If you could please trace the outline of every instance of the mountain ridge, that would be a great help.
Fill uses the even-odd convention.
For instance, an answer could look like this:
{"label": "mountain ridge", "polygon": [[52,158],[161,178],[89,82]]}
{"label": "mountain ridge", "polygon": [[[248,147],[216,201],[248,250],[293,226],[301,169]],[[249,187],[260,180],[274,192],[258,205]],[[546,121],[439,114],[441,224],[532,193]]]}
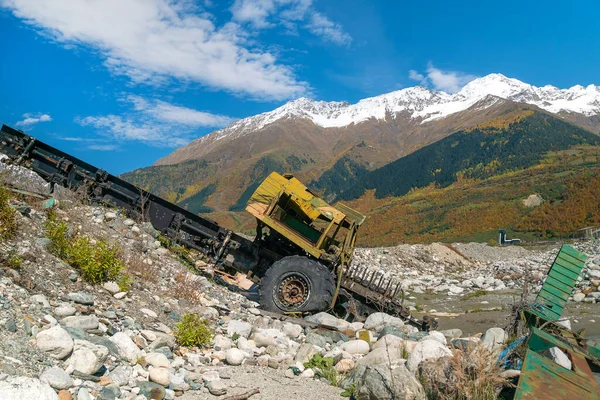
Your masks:
{"label": "mountain ridge", "polygon": [[[341,101],[328,102],[301,98],[289,102],[271,111],[236,121],[227,127],[197,139],[184,147],[194,147],[198,149],[212,142],[231,141],[262,129],[281,120],[297,118],[307,120],[322,128],[343,128],[364,123],[370,120],[386,121],[390,119],[403,118],[413,120],[419,124],[424,124],[438,120],[468,109],[490,96],[533,105],[555,114],[575,114],[570,117],[576,119],[578,115],[589,118],[600,115],[600,86],[591,84],[586,87],[579,85],[566,89],[562,89],[549,85],[537,87],[500,74],[491,74],[471,81],[455,94],[431,90],[421,86],[411,87],[360,100],[353,104]],[[154,165],[162,165],[184,161],[194,157],[193,153],[180,158],[181,149],[177,149],[169,155],[158,160]],[[200,156],[204,153],[200,150],[196,155]]]}

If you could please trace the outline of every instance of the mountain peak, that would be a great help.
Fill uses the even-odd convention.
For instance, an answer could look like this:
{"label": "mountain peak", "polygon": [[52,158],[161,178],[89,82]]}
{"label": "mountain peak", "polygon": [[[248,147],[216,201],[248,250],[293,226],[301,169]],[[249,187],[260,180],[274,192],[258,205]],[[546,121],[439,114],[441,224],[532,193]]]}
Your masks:
{"label": "mountain peak", "polygon": [[[422,124],[468,109],[477,103],[477,110],[494,105],[499,98],[534,105],[553,113],[557,113],[562,111],[579,113],[588,116],[600,114],[600,87],[593,85],[584,86],[576,85],[569,89],[562,89],[549,85],[537,87],[499,73],[493,73],[470,81],[458,93],[452,94],[441,91],[434,91],[422,86],[410,87],[373,97],[363,99],[353,104],[343,101],[321,101],[302,97],[288,102],[275,110],[237,121],[228,127],[208,136],[218,139],[230,136],[235,137],[261,129],[281,119],[294,118],[306,119],[323,128],[336,128],[363,123],[369,120],[384,120],[388,118],[396,118],[401,112]],[[480,102],[488,97],[493,95],[496,99]]]}

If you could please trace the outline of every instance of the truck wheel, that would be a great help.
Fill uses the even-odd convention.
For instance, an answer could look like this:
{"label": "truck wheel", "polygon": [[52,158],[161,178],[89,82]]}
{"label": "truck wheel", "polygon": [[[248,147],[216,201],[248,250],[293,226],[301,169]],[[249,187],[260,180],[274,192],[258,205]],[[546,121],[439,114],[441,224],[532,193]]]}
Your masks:
{"label": "truck wheel", "polygon": [[266,272],[261,281],[260,292],[260,298],[261,306],[266,310],[276,312],[296,312],[323,311],[329,308],[335,289],[335,278],[328,268],[318,262],[305,257],[297,256],[288,256],[274,263]]}

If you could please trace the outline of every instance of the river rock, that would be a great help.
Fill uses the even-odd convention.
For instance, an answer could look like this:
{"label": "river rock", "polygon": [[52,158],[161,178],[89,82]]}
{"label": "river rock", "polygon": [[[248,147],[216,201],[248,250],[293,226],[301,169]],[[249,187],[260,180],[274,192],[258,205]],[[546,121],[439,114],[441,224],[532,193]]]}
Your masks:
{"label": "river rock", "polygon": [[84,340],[75,340],[73,353],[67,362],[70,365],[77,371],[91,375],[96,373],[101,368],[108,357],[109,351],[106,347],[97,345]]}
{"label": "river rock", "polygon": [[370,348],[369,344],[363,340],[352,340],[342,344],[340,347],[342,350],[347,352],[353,355],[362,354],[366,354],[369,352]]}
{"label": "river rock", "polygon": [[434,359],[446,356],[452,356],[452,352],[447,347],[435,340],[428,339],[417,343],[417,344],[410,354],[406,364],[408,369],[413,372],[417,370],[418,366],[423,360],[430,359]]}
{"label": "river rock", "polygon": [[56,367],[52,367],[46,369],[40,376],[40,381],[47,383],[53,388],[58,390],[65,389],[72,387],[74,383],[72,378],[64,371],[60,368]]}
{"label": "river rock", "polygon": [[153,368],[149,370],[149,377],[150,381],[151,381],[166,387],[169,386],[170,382],[170,374],[168,369],[164,368]]}
{"label": "river rock", "polygon": [[210,393],[215,396],[219,396],[223,395],[227,393],[227,387],[226,383],[220,380],[216,381],[212,381],[208,382],[207,387]]}
{"label": "river rock", "polygon": [[246,357],[246,353],[241,350],[235,348],[231,348],[226,351],[226,360],[229,365],[241,365],[243,361]]}
{"label": "river rock", "polygon": [[163,353],[153,352],[144,356],[145,361],[150,365],[156,368],[162,367],[167,368],[169,368],[170,364],[169,360],[167,358]]}
{"label": "river rock", "polygon": [[28,399],[43,400],[59,400],[58,396],[49,384],[35,378],[25,377],[11,377],[3,381],[0,381],[0,392],[2,400],[24,400]]}
{"label": "river rock", "polygon": [[426,400],[425,392],[422,386],[415,376],[403,366],[398,366],[393,369],[388,365],[365,366],[358,374],[356,381],[356,386],[355,397],[359,400],[396,400],[401,399],[422,400]]}
{"label": "river rock", "polygon": [[252,331],[252,325],[248,322],[236,320],[231,320],[228,324],[227,329],[227,333],[231,338],[236,334],[241,337],[248,338]]}
{"label": "river rock", "polygon": [[344,331],[349,329],[350,325],[346,320],[339,319],[332,315],[324,312],[321,312],[316,314],[305,317],[306,321],[334,328],[340,331]]}
{"label": "river rock", "polygon": [[140,353],[140,350],[137,346],[126,333],[122,332],[118,332],[109,339],[117,346],[119,351],[119,355],[124,358],[130,361],[135,360]]}
{"label": "river rock", "polygon": [[88,330],[97,329],[99,326],[99,322],[98,318],[94,315],[88,316],[71,316],[64,318],[61,322],[62,325],[70,327],[84,330]]}
{"label": "river rock", "polygon": [[39,332],[36,337],[36,344],[38,348],[52,357],[58,359],[63,359],[69,355],[73,349],[73,341],[68,332],[58,325],[49,329]]}
{"label": "river rock", "polygon": [[482,338],[483,345],[490,349],[494,349],[498,347],[503,344],[506,339],[506,335],[503,329],[498,327],[494,327],[488,329]]}
{"label": "river rock", "polygon": [[390,326],[398,328],[404,327],[404,322],[399,318],[391,316],[385,313],[378,312],[370,314],[364,324],[364,329],[373,330],[377,332],[381,330],[385,326]]}
{"label": "river rock", "polygon": [[77,292],[73,293],[68,293],[68,298],[76,303],[82,304],[85,305],[93,305],[94,303],[94,298],[92,294],[84,292]]}
{"label": "river rock", "polygon": [[60,318],[68,317],[73,315],[77,312],[76,308],[70,305],[63,305],[59,307],[58,307],[53,311],[54,315]]}

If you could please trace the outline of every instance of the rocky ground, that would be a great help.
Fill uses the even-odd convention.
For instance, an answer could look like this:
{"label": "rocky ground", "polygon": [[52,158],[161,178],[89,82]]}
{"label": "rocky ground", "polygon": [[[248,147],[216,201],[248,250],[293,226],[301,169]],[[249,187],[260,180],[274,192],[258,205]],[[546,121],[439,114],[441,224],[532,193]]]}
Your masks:
{"label": "rocky ground", "polygon": [[[0,399],[139,399],[221,399],[259,389],[250,399],[329,399],[352,394],[360,399],[425,399],[432,387],[416,376],[431,376],[443,381],[437,370],[462,371],[461,360],[477,358],[488,365],[495,365],[496,355],[508,337],[496,322],[475,331],[463,325],[453,326],[452,319],[486,313],[467,313],[455,304],[470,305],[496,293],[521,291],[524,276],[529,276],[530,292],[536,293],[558,248],[535,252],[518,247],[496,248],[476,244],[432,245],[357,250],[355,264],[381,269],[403,281],[406,299],[417,314],[425,308],[432,314],[450,312],[457,317],[440,317],[440,331],[424,333],[387,314],[374,313],[364,322],[351,323],[323,313],[296,320],[281,320],[262,312],[256,303],[213,282],[212,278],[191,273],[176,253],[162,245],[155,230],[149,224],[129,219],[117,210],[78,205],[74,198],[65,198],[57,211],[57,218],[67,222],[70,229],[84,235],[118,244],[132,282],[126,291],[115,282],[91,285],[84,281],[80,272],[52,254],[44,228],[47,216],[37,200],[29,198],[10,201],[19,209],[17,237],[0,241],[0,253],[20,260],[19,266],[6,260],[0,266]],[[572,299],[575,306],[597,307],[600,272],[600,244],[595,241],[575,244],[591,256]],[[183,314],[198,313],[209,325],[214,335],[208,347],[180,347],[173,333]],[[498,380],[518,375],[518,371],[485,370]]]}

